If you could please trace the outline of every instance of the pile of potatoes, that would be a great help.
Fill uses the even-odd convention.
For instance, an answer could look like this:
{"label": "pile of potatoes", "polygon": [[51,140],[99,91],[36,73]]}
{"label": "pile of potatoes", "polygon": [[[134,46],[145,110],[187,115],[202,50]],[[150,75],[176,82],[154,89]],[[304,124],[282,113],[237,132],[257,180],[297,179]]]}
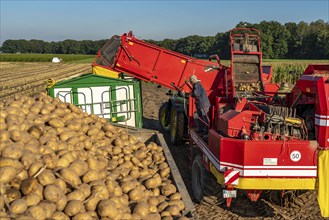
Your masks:
{"label": "pile of potatoes", "polygon": [[113,126],[104,119],[92,114],[88,115],[75,105],[61,102],[58,98],[53,98],[41,93],[37,98],[22,96],[1,103],[0,120],[0,156],[0,219],[7,219],[72,219],[76,220],[101,219],[186,219],[182,214],[184,204],[181,197],[171,179],[170,169],[162,152],[162,148],[152,142],[148,144],[138,142],[135,136],[129,135],[125,129]]}

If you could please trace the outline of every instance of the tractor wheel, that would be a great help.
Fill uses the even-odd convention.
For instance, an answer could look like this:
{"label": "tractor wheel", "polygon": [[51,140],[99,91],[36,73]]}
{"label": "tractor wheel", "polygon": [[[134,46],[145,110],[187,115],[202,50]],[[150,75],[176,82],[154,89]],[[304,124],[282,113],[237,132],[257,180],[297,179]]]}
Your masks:
{"label": "tractor wheel", "polygon": [[194,197],[197,202],[201,202],[204,198],[204,196],[211,196],[215,195],[217,197],[221,190],[221,188],[214,177],[205,168],[202,162],[201,156],[200,154],[195,157],[195,158],[192,165],[192,171],[191,175],[192,179],[192,188]]}
{"label": "tractor wheel", "polygon": [[170,110],[169,106],[167,102],[166,102],[162,104],[159,110],[158,118],[159,120],[160,126],[163,131],[169,131],[170,127]]}
{"label": "tractor wheel", "polygon": [[170,120],[170,139],[172,144],[176,145],[180,145],[183,143],[184,137],[184,133],[185,119],[184,112],[178,112],[173,108],[171,109]]}

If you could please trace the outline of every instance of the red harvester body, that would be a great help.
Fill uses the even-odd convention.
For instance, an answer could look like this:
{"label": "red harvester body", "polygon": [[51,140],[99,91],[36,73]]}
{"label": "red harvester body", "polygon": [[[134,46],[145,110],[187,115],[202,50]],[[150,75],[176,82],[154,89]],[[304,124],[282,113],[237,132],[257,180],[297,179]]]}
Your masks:
{"label": "red harvester body", "polygon": [[[271,66],[262,66],[262,55],[260,48],[259,32],[255,29],[238,28],[230,31],[231,61],[230,67],[222,66],[218,56],[211,56],[209,60],[199,60],[145,42],[134,37],[131,33],[113,37],[99,52],[94,64],[120,72],[124,72],[144,81],[153,82],[186,93],[191,93],[191,87],[188,82],[189,77],[193,74],[200,79],[207,93],[211,103],[209,114],[209,133],[203,137],[195,131],[195,124],[193,116],[195,111],[195,100],[190,96],[188,102],[187,118],[188,122],[188,135],[191,148],[192,170],[192,185],[196,199],[201,200],[203,195],[202,177],[204,169],[212,173],[216,178],[218,183],[224,186],[227,190],[224,194],[229,206],[234,193],[233,188],[247,190],[250,198],[254,201],[258,198],[262,190],[312,190],[317,189],[318,167],[318,144],[323,148],[328,149],[329,137],[329,112],[328,65],[316,66],[309,66],[291,93],[287,97],[285,105],[279,104],[276,93],[280,86],[271,83],[272,71]],[[309,109],[308,114],[303,114],[302,110],[306,105]],[[313,140],[309,140],[308,132],[315,134]],[[314,121],[314,126],[309,122],[310,116]],[[217,63],[210,60],[216,57]]]}

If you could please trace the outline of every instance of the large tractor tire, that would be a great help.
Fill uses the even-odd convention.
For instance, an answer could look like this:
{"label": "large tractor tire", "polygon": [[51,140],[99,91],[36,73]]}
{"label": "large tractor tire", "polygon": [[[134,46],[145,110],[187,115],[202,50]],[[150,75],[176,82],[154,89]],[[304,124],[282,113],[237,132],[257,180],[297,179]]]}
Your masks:
{"label": "large tractor tire", "polygon": [[160,126],[163,131],[169,131],[170,127],[170,118],[171,110],[167,102],[166,102],[162,104],[159,110],[158,118],[159,120]]}
{"label": "large tractor tire", "polygon": [[219,184],[216,181],[212,174],[207,171],[203,165],[201,155],[199,154],[194,158],[192,166],[192,174],[191,172],[192,186],[193,194],[196,201],[197,202],[201,202],[204,198],[204,196],[211,196],[215,195],[217,197],[220,192],[221,188]]}
{"label": "large tractor tire", "polygon": [[180,145],[183,143],[184,139],[184,133],[185,119],[184,112],[181,112],[177,111],[173,108],[171,109],[170,120],[170,139],[172,144],[176,145]]}

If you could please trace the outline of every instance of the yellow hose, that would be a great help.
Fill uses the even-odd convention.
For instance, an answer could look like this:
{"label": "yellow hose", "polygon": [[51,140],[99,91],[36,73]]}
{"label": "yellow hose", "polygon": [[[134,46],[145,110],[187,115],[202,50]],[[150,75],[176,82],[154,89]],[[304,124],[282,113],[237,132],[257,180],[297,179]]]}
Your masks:
{"label": "yellow hose", "polygon": [[47,88],[51,88],[52,87],[56,84],[56,80],[52,78],[50,78],[46,80],[47,86]]}

